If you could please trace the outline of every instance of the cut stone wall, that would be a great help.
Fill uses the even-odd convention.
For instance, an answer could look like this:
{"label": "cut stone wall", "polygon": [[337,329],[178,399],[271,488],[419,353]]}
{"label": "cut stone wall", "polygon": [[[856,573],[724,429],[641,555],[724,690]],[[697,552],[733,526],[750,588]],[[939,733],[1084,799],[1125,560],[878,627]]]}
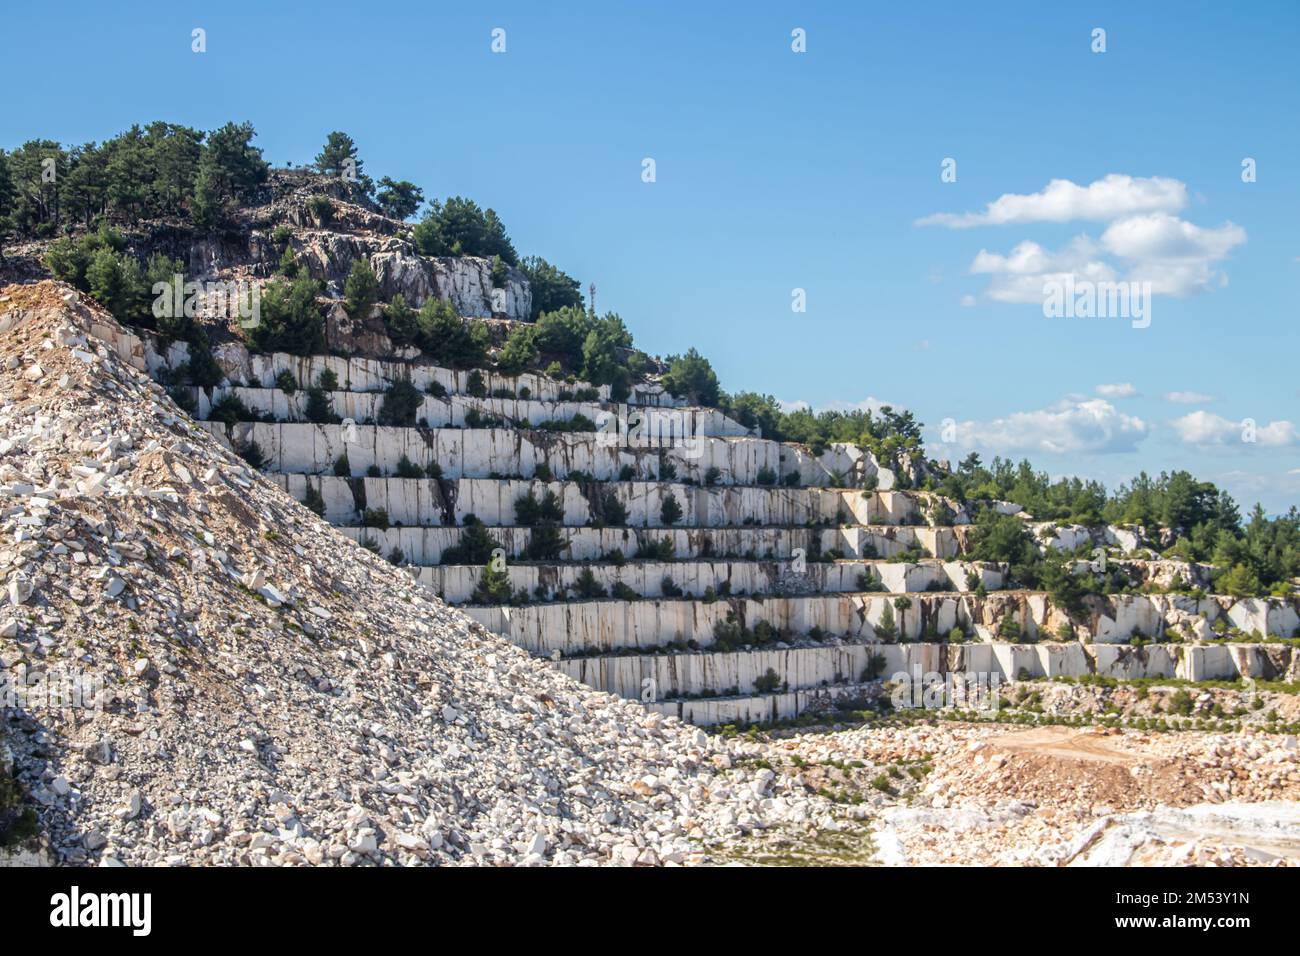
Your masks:
{"label": "cut stone wall", "polygon": [[[528,422],[534,426],[551,421],[571,421],[579,414],[600,425],[605,416],[612,414],[606,407],[594,402],[530,400],[449,394],[441,398],[425,395],[416,414],[416,421],[429,428],[466,428],[466,414],[475,410],[479,415]],[[195,403],[198,419],[208,419],[213,406],[229,395],[235,396],[251,411],[261,415],[269,414],[283,422],[307,422],[307,390],[301,386],[291,395],[277,387],[220,386],[211,390],[193,387],[186,389]],[[667,410],[648,409],[638,413],[653,427],[657,416],[670,415],[678,418],[688,413],[690,426],[702,435],[710,437],[745,437],[749,431],[715,409]],[[373,423],[379,419],[385,392],[327,391],[333,414],[358,424]]]}
{"label": "cut stone wall", "polygon": [[[889,526],[856,528],[750,527],[597,528],[565,527],[559,530],[565,545],[561,556],[568,561],[600,561],[617,548],[630,560],[639,550],[671,541],[676,560],[717,557],[789,559],[797,548],[806,556],[836,550],[843,558],[888,557],[901,553],[918,543],[937,559],[952,559],[964,550],[965,529]],[[398,547],[411,564],[438,565],[444,550],[459,543],[464,530],[459,527],[395,527],[384,530],[343,525],[338,529],[354,541],[374,540],[385,556]],[[508,559],[523,558],[532,536],[529,527],[489,527],[488,534],[504,550]],[[301,496],[306,479],[292,475],[287,483]],[[350,498],[339,507],[351,507]]]}
{"label": "cut stone wall", "polygon": [[[846,592],[860,592],[860,575],[883,582],[883,590],[893,593],[923,592],[930,588],[961,592],[967,590],[966,574],[977,572],[988,590],[1000,589],[1004,575],[997,567],[958,562],[919,564],[852,561],[807,564],[802,572],[794,572],[791,562],[701,561],[686,562],[637,561],[620,566],[609,564],[507,564],[506,570],[513,593],[522,589],[531,596],[540,584],[549,596],[559,589],[573,587],[584,571],[591,571],[595,582],[611,593],[615,583],[622,582],[640,596],[660,597],[665,576],[689,596],[701,597],[707,589],[729,584],[732,594]],[[451,603],[468,602],[485,569],[466,565],[411,568],[417,578]]]}
{"label": "cut stone wall", "polygon": [[[417,526],[442,526],[462,523],[470,513],[489,526],[516,524],[515,501],[530,492],[540,501],[547,491],[554,492],[564,511],[564,525],[585,526],[592,517],[591,488],[575,482],[487,479],[342,478],[331,475],[287,474],[268,475],[299,501],[305,500],[308,483],[322,494],[326,507],[326,519],[335,524],[355,524],[358,516],[354,488],[364,488],[366,507],[386,509],[390,523]],[[764,526],[798,526],[835,522],[847,495],[837,490],[748,487],[707,487],[647,481],[609,483],[602,492],[619,500],[627,510],[627,525],[645,527],[663,526],[662,507],[668,495],[674,496],[683,513],[677,524],[684,527]],[[863,523],[879,523],[900,509],[888,506],[895,493],[885,492],[866,499],[856,494],[848,497],[863,514]],[[349,461],[357,471],[349,451]]]}
{"label": "cut stone wall", "polygon": [[[316,474],[331,471],[336,460],[346,451],[354,475],[363,474],[373,464],[388,472],[403,455],[420,467],[437,460],[447,478],[532,475],[542,463],[558,478],[579,470],[599,480],[616,481],[625,466],[632,468],[636,477],[643,480],[658,477],[660,449],[620,445],[608,437],[591,432],[557,433],[509,428],[441,429],[356,425],[351,427],[300,423],[239,423],[230,428],[219,422],[199,422],[225,444],[256,442],[272,471]],[[762,439],[702,437],[662,449],[665,458],[674,464],[679,479],[691,478],[702,485],[710,468],[718,468],[731,484],[756,485],[761,469],[769,468],[779,475],[798,473],[800,485],[826,486],[829,476],[824,467],[807,452]],[[916,501],[906,495],[883,492],[903,514],[915,515]],[[844,502],[853,515],[863,510],[857,500],[870,493],[843,491]],[[898,517],[880,518],[878,523],[907,523]]]}
{"label": "cut stone wall", "polygon": [[1175,678],[1191,680],[1293,680],[1300,675],[1300,653],[1288,646],[1251,644],[1150,646],[1142,648],[1071,643],[950,645],[928,644],[855,644],[728,652],[687,652],[571,658],[555,663],[564,673],[596,689],[634,699],[652,697],[660,702],[688,696],[755,693],[755,682],[772,670],[788,692],[857,684],[864,678],[873,658],[879,658],[872,671],[887,682],[905,674],[915,683],[929,675],[972,674],[1006,683],[1025,677],[1041,678],[1097,676],[1116,679]]}
{"label": "cut stone wall", "polygon": [[[751,629],[761,620],[790,635],[805,636],[815,627],[828,634],[858,640],[877,640],[876,627],[893,596],[881,594],[829,594],[795,597],[731,598],[710,603],[689,600],[595,601],[504,607],[467,607],[465,612],[490,629],[539,654],[571,656],[594,652],[661,648],[671,644],[692,641],[705,648],[714,641],[714,629],[732,613]],[[982,643],[998,640],[998,628],[1011,616],[1030,640],[1050,639],[1062,617],[1043,594],[995,591],[984,598],[972,595],[909,594],[911,609],[893,612],[899,635],[916,642],[928,629],[943,635],[958,626]],[[1182,595],[1120,595],[1106,602],[1109,615],[1094,611],[1087,628],[1097,644],[1129,642],[1136,621],[1146,625],[1148,637],[1164,636],[1163,616],[1192,612],[1202,614],[1212,621],[1220,616],[1252,623],[1279,621],[1279,629],[1262,633],[1289,635],[1297,615],[1293,601],[1281,599],[1196,599]]]}

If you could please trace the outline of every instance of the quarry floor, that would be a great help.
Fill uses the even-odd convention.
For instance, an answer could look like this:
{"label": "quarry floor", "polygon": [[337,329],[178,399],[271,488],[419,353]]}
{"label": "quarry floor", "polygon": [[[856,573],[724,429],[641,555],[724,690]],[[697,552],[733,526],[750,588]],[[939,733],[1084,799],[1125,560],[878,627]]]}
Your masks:
{"label": "quarry floor", "polygon": [[[793,775],[808,789],[842,806],[837,828],[757,834],[714,855],[715,862],[749,865],[963,865],[1042,866],[1210,865],[1290,866],[1300,864],[1300,755],[1295,734],[1248,727],[1229,733],[1196,730],[1148,731],[1100,724],[1018,727],[1015,708],[993,720],[976,722],[915,713],[848,729],[818,728],[750,735],[756,763]],[[1294,694],[1268,694],[1267,708],[1288,711],[1298,704]],[[1231,691],[1214,691],[1215,704],[1240,695]]]}

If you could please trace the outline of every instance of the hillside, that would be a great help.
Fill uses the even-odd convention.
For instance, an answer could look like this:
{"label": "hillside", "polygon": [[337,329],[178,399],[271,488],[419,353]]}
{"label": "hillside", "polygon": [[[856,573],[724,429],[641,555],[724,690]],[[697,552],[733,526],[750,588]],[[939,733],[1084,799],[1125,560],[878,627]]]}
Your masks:
{"label": "hillside", "polygon": [[[785,410],[768,394],[727,392],[694,348],[662,359],[641,353],[618,313],[598,314],[578,281],[538,257],[520,257],[496,213],[460,196],[428,202],[412,183],[344,177],[357,152],[346,135],[332,134],[314,168],[270,169],[245,124],[209,133],[157,124],[72,151],[38,140],[0,158],[0,223],[6,231],[0,301],[0,668],[31,695],[55,683],[83,696],[82,706],[11,706],[0,759],[0,846],[35,829],[58,862],[269,864],[844,862],[1045,864],[1293,861],[1300,849],[1286,834],[1300,787],[1300,513],[1243,516],[1230,496],[1184,472],[1139,477],[1115,490],[1008,462],[931,458],[913,413]],[[60,170],[55,188],[38,179],[45,158]]]}

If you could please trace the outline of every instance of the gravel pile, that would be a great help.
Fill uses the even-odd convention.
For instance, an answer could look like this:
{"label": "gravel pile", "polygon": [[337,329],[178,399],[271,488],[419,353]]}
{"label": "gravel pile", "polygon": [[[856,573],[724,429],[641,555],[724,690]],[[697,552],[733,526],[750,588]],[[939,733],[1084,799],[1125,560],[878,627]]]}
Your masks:
{"label": "gravel pile", "polygon": [[[4,713],[18,777],[36,804],[50,854],[62,862],[88,864],[679,864],[695,862],[747,833],[781,825],[836,827],[834,806],[716,737],[575,682],[470,622],[403,573],[341,536],[191,424],[160,387],[90,333],[91,321],[113,325],[110,317],[64,284],[44,283],[0,289],[0,671],[27,696]],[[80,697],[80,707],[53,707],[36,690],[58,686]]]}

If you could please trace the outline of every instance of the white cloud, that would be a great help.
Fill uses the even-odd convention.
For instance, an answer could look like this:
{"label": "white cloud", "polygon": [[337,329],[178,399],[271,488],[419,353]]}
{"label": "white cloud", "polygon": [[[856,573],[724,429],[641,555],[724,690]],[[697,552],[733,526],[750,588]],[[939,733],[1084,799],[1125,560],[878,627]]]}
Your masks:
{"label": "white cloud", "polygon": [[1162,177],[1136,177],[1120,174],[1110,174],[1083,187],[1065,179],[1053,179],[1042,191],[1031,194],[1005,194],[987,205],[983,213],[937,213],[917,220],[916,225],[940,225],[952,228],[966,228],[982,225],[997,225],[1084,220],[1107,221],[1137,213],[1172,212],[1183,208],[1187,202],[1186,185],[1178,180]]}
{"label": "white cloud", "polygon": [[1114,281],[1117,277],[1114,269],[1096,257],[1097,247],[1087,236],[1079,236],[1059,252],[1052,252],[1032,241],[1021,242],[1006,256],[982,249],[972,262],[970,273],[992,275],[986,294],[991,299],[1004,302],[1041,304],[1044,297],[1043,286],[1048,281],[1066,282],[1066,277],[1085,278],[1095,282]]}
{"label": "white cloud", "polygon": [[787,401],[778,399],[778,403],[782,411],[788,413],[799,410],[809,410],[815,413],[827,411],[852,412],[857,411],[870,411],[874,414],[878,414],[881,408],[888,406],[897,411],[903,411],[907,407],[899,403],[880,400],[871,395],[859,402],[850,402],[838,400],[815,406],[804,400]]}
{"label": "white cloud", "polygon": [[976,299],[974,295],[966,294],[961,297],[960,304],[964,307],[972,307],[976,305]]}
{"label": "white cloud", "polygon": [[1243,229],[1229,222],[1218,228],[1203,228],[1171,216],[1158,214],[1116,221],[1107,228],[1098,243],[1086,235],[1077,236],[1059,251],[1051,251],[1030,240],[1021,241],[1006,255],[981,249],[970,265],[970,273],[992,276],[985,294],[996,301],[1042,304],[1045,283],[1113,282],[1121,278],[1128,282],[1151,282],[1151,294],[1182,297],[1227,284],[1227,275],[1214,266],[1247,237]]}
{"label": "white cloud", "polygon": [[1211,473],[1200,476],[1227,490],[1243,507],[1258,500],[1269,514],[1278,515],[1285,513],[1300,497],[1300,469],[1292,469],[1283,473],[1269,472],[1253,469],[1249,471],[1236,470],[1219,473]]}
{"label": "white cloud", "polygon": [[1164,394],[1164,399],[1170,402],[1180,404],[1203,404],[1208,403],[1214,400],[1213,396],[1203,393],[1195,391],[1172,391]]}
{"label": "white cloud", "polygon": [[[1286,447],[1300,445],[1300,435],[1292,422],[1285,420],[1272,421],[1265,425],[1254,424],[1248,419],[1234,421],[1204,410],[1199,410],[1170,422],[1171,426],[1184,443],[1204,446],[1209,445],[1245,445],[1256,444],[1268,447]],[[1254,435],[1254,443],[1245,439],[1252,430]]]}
{"label": "white cloud", "polygon": [[1100,397],[1114,399],[1131,397],[1137,394],[1137,389],[1132,383],[1115,383],[1113,384],[1101,384],[1097,385],[1095,391]]}
{"label": "white cloud", "polygon": [[1208,289],[1214,284],[1226,285],[1228,276],[1212,267],[1247,239],[1245,230],[1229,221],[1216,228],[1204,228],[1164,213],[1125,218],[1111,224],[1102,235],[1101,243],[1109,252],[1132,263],[1128,279],[1136,281],[1151,281],[1153,293],[1183,296]]}
{"label": "white cloud", "polygon": [[1114,253],[1126,258],[1140,260],[1187,260],[1222,259],[1233,247],[1245,241],[1245,230],[1229,222],[1216,229],[1199,227],[1174,216],[1163,213],[1130,217],[1113,222],[1101,236],[1102,245]]}
{"label": "white cloud", "polygon": [[1001,453],[1107,453],[1132,451],[1148,435],[1148,426],[1139,418],[1121,413],[1107,401],[1095,398],[1082,400],[1066,399],[1046,409],[1020,412],[986,422],[968,421],[957,425],[957,441],[961,445],[986,448]]}
{"label": "white cloud", "polygon": [[1046,282],[1066,286],[1069,281],[1150,283],[1150,294],[1182,297],[1228,285],[1228,275],[1216,266],[1248,238],[1244,229],[1229,221],[1217,227],[1201,227],[1175,215],[1187,205],[1187,187],[1177,179],[1110,174],[1083,187],[1065,179],[1054,179],[1042,191],[1031,194],[1004,194],[979,213],[939,213],[917,220],[917,225],[941,225],[953,228],[1049,222],[1100,221],[1108,223],[1099,240],[1081,234],[1055,252],[1031,240],[1022,241],[1006,254],[981,249],[970,265],[970,273],[990,276],[985,295],[993,301],[1042,304]]}

